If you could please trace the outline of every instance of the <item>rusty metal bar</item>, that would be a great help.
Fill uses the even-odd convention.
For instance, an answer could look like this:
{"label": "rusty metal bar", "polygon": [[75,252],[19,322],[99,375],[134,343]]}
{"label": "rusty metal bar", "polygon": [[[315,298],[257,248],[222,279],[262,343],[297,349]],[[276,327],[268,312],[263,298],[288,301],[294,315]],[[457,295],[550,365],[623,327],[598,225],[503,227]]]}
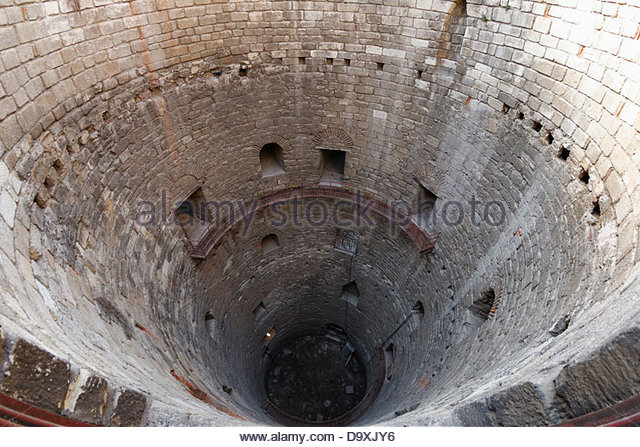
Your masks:
{"label": "rusty metal bar", "polygon": [[640,395],[595,412],[573,419],[558,425],[561,427],[640,427]]}
{"label": "rusty metal bar", "polygon": [[27,426],[50,427],[94,427],[97,425],[82,422],[47,411],[28,404],[13,398],[5,394],[0,394],[0,426]]}

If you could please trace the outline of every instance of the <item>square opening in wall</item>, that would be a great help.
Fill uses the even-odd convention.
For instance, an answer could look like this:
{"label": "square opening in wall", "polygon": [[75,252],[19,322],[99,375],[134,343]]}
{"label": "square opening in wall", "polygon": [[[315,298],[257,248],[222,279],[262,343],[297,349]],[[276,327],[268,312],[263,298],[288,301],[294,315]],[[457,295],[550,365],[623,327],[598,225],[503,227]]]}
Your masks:
{"label": "square opening in wall", "polygon": [[421,319],[424,315],[424,306],[422,302],[421,301],[417,301],[414,306],[413,305],[412,312],[413,314],[419,316]]}
{"label": "square opening in wall", "polygon": [[395,348],[393,343],[390,343],[384,350],[385,367],[386,373],[386,380],[391,381],[393,377],[393,373],[395,361]]}
{"label": "square opening in wall", "polygon": [[206,208],[206,200],[201,188],[199,188],[194,192],[184,201],[179,204],[175,211],[176,220],[181,226],[185,235],[193,245],[197,245],[205,232],[208,220],[208,212]]}
{"label": "square opening in wall", "polygon": [[351,255],[355,255],[357,248],[359,236],[357,233],[351,231],[345,230],[338,230],[336,237],[335,245],[335,249],[343,253]]}
{"label": "square opening in wall", "polygon": [[205,328],[210,336],[211,338],[215,338],[216,322],[215,318],[211,312],[206,312],[204,320],[205,320]]}
{"label": "square opening in wall", "polygon": [[259,154],[261,169],[263,178],[269,177],[284,173],[285,169],[282,147],[275,143],[270,143],[263,146]]}
{"label": "square opening in wall", "polygon": [[344,174],[346,159],[346,151],[336,150],[321,149],[321,160],[320,164],[321,174],[321,183],[328,184],[343,184],[344,180]]}
{"label": "square opening in wall", "polygon": [[582,169],[579,176],[580,181],[581,181],[586,184],[588,184],[590,180],[590,176],[588,170],[585,170],[583,167]]}
{"label": "square opening in wall", "polygon": [[274,234],[271,234],[264,237],[261,242],[261,248],[263,253],[266,254],[270,253],[279,249],[280,245],[278,236]]}
{"label": "square opening in wall", "polygon": [[341,297],[341,299],[347,302],[357,308],[359,301],[359,291],[357,285],[355,281],[343,286]]}
{"label": "square opening in wall", "polygon": [[541,123],[537,121],[533,121],[532,124],[532,128],[535,132],[539,132],[541,131],[543,127]]}
{"label": "square opening in wall", "polygon": [[496,311],[497,303],[495,291],[492,289],[488,289],[473,301],[467,310],[464,325],[465,329],[464,332],[465,336],[471,335],[473,333],[488,320],[494,316]]}
{"label": "square opening in wall", "polygon": [[261,317],[266,311],[266,305],[265,307],[264,302],[261,301],[253,310],[252,312],[255,318],[257,319]]}
{"label": "square opening in wall", "polygon": [[427,227],[429,220],[432,215],[437,199],[436,195],[420,184],[418,184],[418,190],[413,208],[413,218],[423,228]]}
{"label": "square opening in wall", "polygon": [[555,139],[550,131],[545,138],[545,142],[549,145],[551,145]]}
{"label": "square opening in wall", "polygon": [[479,298],[475,300],[469,308],[474,315],[479,318],[485,321],[492,317],[495,312],[494,308],[495,298],[495,293],[493,289],[489,289],[482,294]]}
{"label": "square opening in wall", "polygon": [[599,199],[597,199],[593,202],[592,215],[594,216],[598,219],[601,215],[601,209]]}

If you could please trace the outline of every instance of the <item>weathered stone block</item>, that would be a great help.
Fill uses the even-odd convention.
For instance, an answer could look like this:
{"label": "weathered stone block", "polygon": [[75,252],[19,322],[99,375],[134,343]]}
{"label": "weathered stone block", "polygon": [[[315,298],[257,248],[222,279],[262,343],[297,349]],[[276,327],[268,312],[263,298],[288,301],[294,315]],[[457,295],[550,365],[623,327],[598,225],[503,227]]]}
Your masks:
{"label": "weathered stone block", "polygon": [[6,339],[4,333],[4,332],[0,327],[0,368],[2,367],[2,363],[4,360],[6,352]]}
{"label": "weathered stone block", "polygon": [[146,409],[147,400],[145,396],[135,391],[129,390],[125,390],[119,397],[115,408],[111,418],[111,423],[113,426],[132,427],[141,425]]}
{"label": "weathered stone block", "polygon": [[550,421],[546,410],[542,395],[538,389],[531,383],[526,383],[512,387],[493,396],[489,400],[489,407],[495,413],[495,417],[499,426],[512,427],[537,426],[542,426],[549,425]]}
{"label": "weathered stone block", "polygon": [[74,418],[87,422],[100,425],[103,421],[103,417],[106,404],[108,400],[108,384],[105,379],[94,376],[88,378],[86,382],[82,387],[82,391],[78,397],[73,413]]}
{"label": "weathered stone block", "polygon": [[0,389],[5,393],[15,398],[43,409],[50,411],[58,412],[62,407],[70,381],[70,368],[69,364],[57,358],[51,354],[23,340],[18,340],[13,350],[11,363],[6,373]]}
{"label": "weathered stone block", "polygon": [[543,426],[551,424],[545,406],[542,395],[532,383],[525,383],[505,390],[484,400],[477,401],[456,410],[455,415],[462,426],[475,427],[486,427],[499,426],[510,427]]}
{"label": "weathered stone block", "polygon": [[490,427],[498,425],[497,424],[485,399],[481,401],[477,401],[460,408],[455,411],[455,415],[460,422],[460,425],[468,427]]}
{"label": "weathered stone block", "polygon": [[556,394],[567,403],[569,418],[575,418],[599,410],[629,398],[640,393],[640,329],[635,329],[618,337],[606,346],[586,360],[576,364],[566,366],[555,380],[556,388]]}

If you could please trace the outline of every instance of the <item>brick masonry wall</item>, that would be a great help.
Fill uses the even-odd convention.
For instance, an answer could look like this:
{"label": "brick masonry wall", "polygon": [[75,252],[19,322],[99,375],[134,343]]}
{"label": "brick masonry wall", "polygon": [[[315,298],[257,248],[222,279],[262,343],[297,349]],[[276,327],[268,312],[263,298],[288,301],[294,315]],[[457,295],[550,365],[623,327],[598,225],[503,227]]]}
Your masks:
{"label": "brick masonry wall", "polygon": [[[0,184],[0,268],[3,309],[0,323],[7,334],[40,346],[69,365],[69,397],[58,409],[113,424],[230,424],[262,421],[259,363],[264,332],[274,325],[285,334],[322,311],[328,320],[341,321],[345,303],[335,299],[348,275],[345,258],[331,249],[336,229],[282,229],[280,252],[264,258],[255,246],[274,229],[258,220],[245,239],[231,231],[206,261],[196,266],[185,252],[179,227],[143,227],[132,221],[142,199],[158,203],[164,190],[170,203],[183,199],[199,185],[209,200],[246,199],[263,190],[319,179],[319,146],[341,147],[347,151],[346,182],[378,196],[412,203],[420,181],[443,200],[458,200],[470,216],[469,198],[505,203],[508,213],[501,226],[434,224],[441,237],[431,256],[419,256],[408,240],[390,238],[379,230],[363,232],[361,250],[350,267],[361,293],[361,315],[348,320],[364,352],[387,337],[419,298],[425,305],[425,318],[395,336],[398,371],[362,422],[466,424],[451,411],[475,400],[512,425],[505,388],[533,403],[529,418],[539,424],[578,414],[558,404],[553,382],[565,362],[579,362],[637,322],[637,248],[640,165],[640,99],[635,75],[640,55],[640,7],[629,2],[527,2],[469,1],[462,19],[451,1],[328,2],[104,1],[5,2],[0,10]],[[488,287],[501,296],[496,315],[473,334],[466,334],[467,308]],[[286,174],[261,179],[258,150],[272,140],[282,145]],[[124,388],[149,398],[144,420],[126,416],[140,413],[140,397],[115,398]],[[203,323],[207,310],[217,318],[219,334],[212,344]],[[548,330],[568,316],[570,329],[555,338]],[[269,311],[258,323],[250,311],[263,299]],[[5,363],[5,385],[16,363],[14,350]],[[419,409],[392,420],[394,413],[420,403]],[[536,417],[541,403],[550,409],[550,417]],[[563,148],[571,152],[566,160],[556,156]],[[460,45],[448,44],[463,33]],[[601,215],[591,214],[597,200]],[[578,178],[588,171],[588,185]]]}

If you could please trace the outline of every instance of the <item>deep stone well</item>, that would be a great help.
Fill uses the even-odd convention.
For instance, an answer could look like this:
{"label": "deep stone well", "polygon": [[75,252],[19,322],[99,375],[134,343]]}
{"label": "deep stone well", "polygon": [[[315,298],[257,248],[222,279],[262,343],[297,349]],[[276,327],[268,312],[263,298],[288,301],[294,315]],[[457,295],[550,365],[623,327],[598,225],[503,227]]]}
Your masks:
{"label": "deep stone well", "polygon": [[[379,393],[353,424],[428,425],[547,425],[575,418],[640,393],[640,275],[638,237],[640,226],[640,3],[633,1],[408,0],[350,1],[86,0],[0,1],[0,392],[46,409],[93,423],[117,425],[245,425],[277,423],[266,410],[265,369],[270,343],[330,325],[344,329],[366,365],[369,390],[375,387],[377,352],[386,358]],[[192,256],[202,232],[164,223],[184,201],[246,201],[331,180],[331,187],[414,207],[419,197],[435,197],[435,207],[418,210],[431,218],[424,231],[439,236],[433,250],[422,252],[409,232],[392,232],[384,215],[372,214],[373,225],[311,224],[322,220],[322,207],[311,197],[256,210],[250,225],[227,225],[204,256]],[[344,219],[357,214],[357,205],[325,197],[322,202]],[[290,217],[280,225],[278,210]]]}

